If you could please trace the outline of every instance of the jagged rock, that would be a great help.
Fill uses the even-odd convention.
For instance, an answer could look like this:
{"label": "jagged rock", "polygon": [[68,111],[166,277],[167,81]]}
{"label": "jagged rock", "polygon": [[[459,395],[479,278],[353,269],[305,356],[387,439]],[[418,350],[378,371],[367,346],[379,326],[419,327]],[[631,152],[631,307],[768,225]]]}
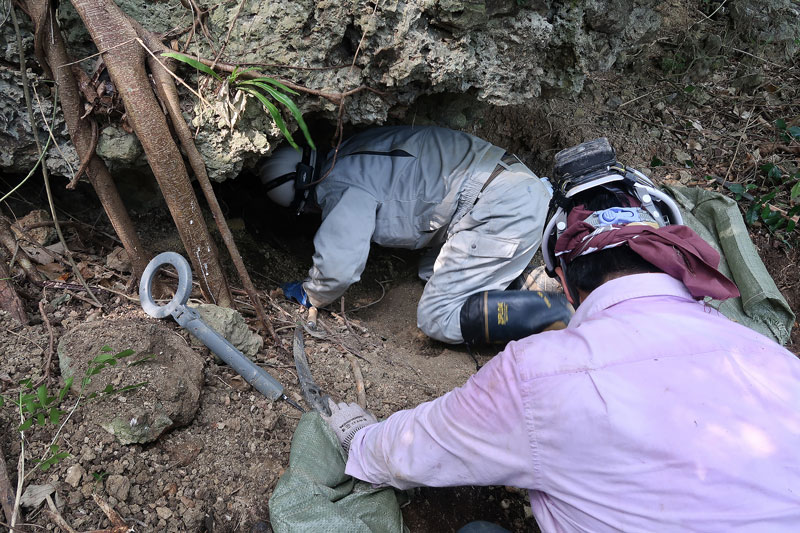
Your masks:
{"label": "jagged rock", "polygon": [[[249,329],[241,314],[236,310],[211,304],[200,304],[193,307],[197,310],[204,322],[221,335],[245,355],[254,356],[263,345],[263,339],[258,335]],[[195,339],[197,343],[201,342]]]}
{"label": "jagged rock", "polygon": [[99,137],[96,151],[99,156],[106,160],[109,164],[109,168],[113,169],[115,166],[132,167],[146,165],[143,148],[135,134],[127,132],[120,127],[115,125],[109,125],[103,129]]}
{"label": "jagged rock", "polygon": [[[343,121],[358,125],[384,124],[390,117],[405,123],[403,111],[423,97],[440,94],[467,95],[475,104],[499,106],[522,105],[555,95],[570,96],[582,90],[586,76],[605,71],[638,56],[642,62],[659,35],[685,31],[688,6],[647,0],[430,0],[392,1],[369,5],[358,2],[281,0],[267,2],[244,0],[237,9],[227,9],[207,0],[200,0],[200,7],[208,10],[206,24],[217,35],[227,34],[225,55],[231,63],[259,63],[264,73],[322,91],[337,92],[365,85],[383,92],[383,96],[366,90],[347,98]],[[183,110],[197,131],[196,142],[213,180],[231,179],[272,151],[282,138],[270,117],[252,97],[234,128],[221,119],[220,83],[215,81],[206,85],[204,96],[212,106],[201,105],[186,93]],[[736,0],[716,11],[715,19],[729,18],[738,33],[748,36],[749,42],[769,43],[791,55],[798,47],[800,11],[793,0]],[[0,171],[17,172],[30,167],[35,158],[16,71],[0,70]],[[193,12],[168,3],[119,0],[120,7],[150,30],[165,34],[171,29],[191,26]],[[72,6],[63,2],[57,12],[73,57],[86,57],[96,52]],[[293,98],[305,114],[335,124],[339,109],[333,101],[301,93]],[[111,167],[137,166],[143,159],[126,150],[104,152]],[[9,64],[17,60],[15,39],[7,23],[0,28],[0,48],[5,44],[4,57]],[[214,58],[205,39],[196,38],[188,52]],[[56,151],[47,160],[55,174],[67,172]],[[181,68],[178,72],[196,87],[198,75],[194,69]],[[64,137],[63,120],[58,119],[55,130],[60,146]],[[451,127],[467,127],[465,116],[450,119]],[[26,30],[24,47],[32,58],[32,38]],[[286,112],[288,127],[297,127]]]}
{"label": "jagged rock", "polygon": [[119,475],[110,475],[106,481],[105,488],[108,495],[113,497],[120,501],[125,502],[128,498],[129,493],[131,486],[131,480],[125,476]]}
{"label": "jagged rock", "polygon": [[[30,226],[44,222],[53,222],[49,212],[39,209],[37,210],[32,210],[18,221],[18,225],[24,229],[28,237],[34,240],[38,245],[46,246],[54,243],[58,238],[55,228],[51,225],[33,228]],[[18,239],[23,235],[13,226],[12,230]]]}
{"label": "jagged rock", "polygon": [[76,464],[69,467],[67,471],[66,476],[64,480],[66,483],[76,489],[80,484],[81,480],[86,473],[84,468],[80,465]]}
{"label": "jagged rock", "polygon": [[[193,418],[199,406],[199,396],[203,381],[203,359],[189,347],[181,337],[156,321],[132,319],[117,320],[103,319],[83,324],[72,329],[62,337],[57,350],[63,379],[73,376],[72,392],[81,394],[82,380],[92,360],[102,353],[102,348],[107,345],[115,352],[130,349],[136,352],[114,366],[107,366],[91,377],[91,381],[82,392],[85,396],[101,392],[94,400],[85,400],[82,407],[86,412],[86,416],[114,435],[123,444],[152,442],[168,429],[187,425]],[[107,395],[101,393],[108,386],[118,390],[124,387],[141,383],[145,385],[128,391]]]}

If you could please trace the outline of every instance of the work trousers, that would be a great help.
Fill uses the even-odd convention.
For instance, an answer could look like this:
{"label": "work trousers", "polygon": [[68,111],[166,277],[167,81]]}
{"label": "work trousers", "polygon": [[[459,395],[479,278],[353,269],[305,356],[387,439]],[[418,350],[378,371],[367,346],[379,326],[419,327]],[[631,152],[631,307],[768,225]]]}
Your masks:
{"label": "work trousers", "polygon": [[[435,339],[452,344],[463,342],[460,324],[460,309],[470,295],[487,290],[503,290],[519,275],[531,260],[540,243],[550,197],[550,193],[546,185],[521,163],[517,163],[497,176],[478,197],[474,204],[448,231],[448,236],[433,264],[433,272],[425,287],[417,308],[417,325],[425,334]],[[481,189],[482,182],[465,185]]]}

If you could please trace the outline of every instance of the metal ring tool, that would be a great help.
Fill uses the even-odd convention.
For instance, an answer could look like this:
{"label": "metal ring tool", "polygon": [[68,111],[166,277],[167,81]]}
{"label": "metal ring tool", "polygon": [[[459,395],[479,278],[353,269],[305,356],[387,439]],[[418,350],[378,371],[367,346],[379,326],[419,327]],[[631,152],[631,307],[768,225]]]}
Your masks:
{"label": "metal ring tool", "polygon": [[[142,308],[150,316],[156,318],[164,318],[171,315],[179,325],[186,329],[239,374],[248,383],[271,400],[283,400],[302,412],[304,411],[299,405],[286,396],[283,386],[271,375],[251,361],[222,336],[204,322],[197,311],[185,305],[188,300],[192,286],[192,277],[191,268],[187,260],[176,252],[165,252],[158,255],[149,262],[142,276],[139,291]],[[175,295],[166,305],[160,306],[152,299],[152,285],[156,274],[160,268],[167,264],[172,265],[178,272],[178,285]]]}

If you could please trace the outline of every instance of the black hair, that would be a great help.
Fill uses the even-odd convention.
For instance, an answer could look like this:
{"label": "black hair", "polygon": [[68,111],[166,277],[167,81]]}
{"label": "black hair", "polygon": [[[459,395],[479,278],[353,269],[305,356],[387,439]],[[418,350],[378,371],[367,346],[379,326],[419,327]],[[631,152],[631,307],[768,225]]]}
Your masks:
{"label": "black hair", "polygon": [[[627,244],[614,247],[578,257],[568,264],[565,272],[567,282],[572,291],[580,290],[589,293],[610,279],[623,275],[643,273],[658,273],[663,271],[642,258],[630,249]],[[573,205],[583,205],[589,210],[598,211],[612,207],[629,207],[630,205],[626,197],[603,187],[597,187],[575,196]]]}

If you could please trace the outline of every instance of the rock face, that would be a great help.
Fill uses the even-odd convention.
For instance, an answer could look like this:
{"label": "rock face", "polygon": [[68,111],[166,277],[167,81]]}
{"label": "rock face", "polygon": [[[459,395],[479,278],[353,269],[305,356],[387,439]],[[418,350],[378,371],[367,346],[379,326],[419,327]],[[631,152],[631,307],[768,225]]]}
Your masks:
{"label": "rock face", "polygon": [[[586,76],[622,66],[632,57],[652,47],[659,32],[685,31],[702,14],[690,3],[665,3],[652,0],[392,0],[370,3],[329,0],[244,0],[234,9],[224,4],[201,0],[200,5],[209,11],[204,23],[215,42],[213,50],[198,28],[189,51],[212,59],[224,40],[224,61],[241,65],[256,64],[264,73],[328,93],[345,91],[364,85],[381,92],[362,91],[347,98],[343,121],[359,125],[381,124],[390,119],[411,122],[405,110],[422,96],[436,94],[468,95],[477,103],[500,106],[525,104],[554,95],[568,96],[581,91]],[[252,97],[233,129],[220,118],[219,82],[207,84],[204,92],[212,107],[199,108],[192,96],[185,97],[186,116],[197,129],[196,143],[205,158],[212,180],[230,179],[272,150],[281,138],[271,119]],[[759,42],[771,43],[788,54],[796,52],[800,29],[800,11],[793,0],[734,0],[714,11],[716,17],[726,17],[735,33],[740,30]],[[16,72],[0,69],[0,127],[0,164],[0,171],[22,171],[36,161]],[[192,26],[193,12],[169,3],[119,0],[118,5],[149,29],[161,33]],[[144,163],[136,145],[104,129],[100,150],[112,167],[135,167]],[[59,18],[74,57],[86,57],[95,52],[69,2],[59,6]],[[301,94],[293,97],[305,115],[335,123],[339,107],[322,97]],[[10,64],[17,60],[14,32],[7,24],[0,27],[0,47],[5,44],[4,57]],[[55,173],[63,173],[66,167],[60,155],[53,155],[49,162]],[[63,122],[56,121],[55,134],[63,146]],[[184,67],[180,72],[196,86],[193,70]],[[25,44],[32,58],[30,34],[25,35]],[[183,35],[171,44],[182,46],[186,40]],[[67,160],[75,154],[64,148]]]}
{"label": "rock face", "polygon": [[101,393],[97,398],[85,402],[83,406],[87,416],[115,436],[123,444],[152,442],[168,429],[187,425],[193,418],[199,406],[199,397],[203,382],[203,359],[188,347],[182,337],[157,322],[144,320],[111,320],[107,319],[83,324],[64,334],[58,346],[58,356],[63,378],[73,376],[72,392],[80,393],[82,380],[91,361],[101,353],[105,345],[116,352],[131,349],[136,353],[113,366],[108,366],[93,376],[83,392],[85,396],[102,391],[109,385],[118,390],[126,386],[142,383],[147,384],[129,391],[105,396]]}

